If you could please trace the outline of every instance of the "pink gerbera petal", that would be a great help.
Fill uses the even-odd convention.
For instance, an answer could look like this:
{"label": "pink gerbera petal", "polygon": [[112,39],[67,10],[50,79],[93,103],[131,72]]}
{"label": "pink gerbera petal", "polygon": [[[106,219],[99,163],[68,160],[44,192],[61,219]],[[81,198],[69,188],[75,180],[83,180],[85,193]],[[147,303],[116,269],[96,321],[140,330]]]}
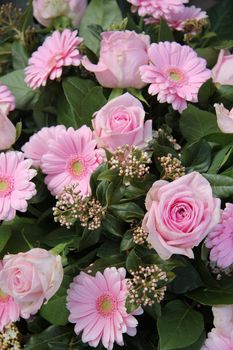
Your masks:
{"label": "pink gerbera petal", "polygon": [[23,153],[11,151],[6,153],[0,153],[0,220],[12,220],[16,214],[16,210],[23,212],[25,212],[27,208],[27,200],[31,199],[36,193],[36,191],[34,183],[30,181],[36,174],[37,172],[30,168],[32,164],[32,160],[24,160]]}
{"label": "pink gerbera petal", "polygon": [[5,294],[0,290],[0,332],[2,332],[4,327],[11,323],[16,321],[19,319],[20,315],[20,308],[18,304],[16,303],[12,297]]}
{"label": "pink gerbera petal", "polygon": [[[138,323],[135,317],[131,314],[127,314],[125,305],[128,294],[127,281],[125,277],[126,272],[124,268],[118,269],[113,267],[105,269],[103,273],[97,272],[96,276],[91,276],[83,272],[75,278],[68,291],[67,302],[67,307],[70,313],[69,321],[76,324],[75,331],[78,335],[82,331],[82,341],[87,343],[91,346],[97,346],[101,340],[103,345],[108,350],[113,350],[114,342],[122,346],[124,345],[122,333],[126,333],[132,336],[136,335],[136,328]],[[120,299],[118,294],[121,294]]]}
{"label": "pink gerbera petal", "polygon": [[0,111],[5,115],[6,115],[11,111],[15,109],[16,103],[15,97],[13,95],[7,86],[3,85],[0,82]]}
{"label": "pink gerbera petal", "polygon": [[150,65],[145,65],[140,68],[142,79],[145,82],[151,84],[148,91],[152,95],[158,95],[157,98],[159,102],[164,103],[164,102],[171,103],[174,109],[182,112],[187,106],[187,101],[193,102],[197,102],[198,93],[199,89],[204,82],[210,78],[211,72],[206,67],[206,61],[203,59],[198,57],[194,50],[188,46],[182,46],[175,42],[161,42],[157,44],[152,44],[149,50]]}
{"label": "pink gerbera petal", "polygon": [[96,143],[92,130],[86,126],[84,126],[77,130],[70,128],[67,130],[61,132],[57,139],[51,140],[48,144],[48,151],[43,156],[41,160],[41,167],[43,172],[47,175],[45,181],[49,189],[54,196],[62,193],[65,187],[72,185],[76,185],[76,190],[81,193],[81,195],[86,196],[90,194],[90,177],[92,173],[99,165],[103,160],[101,155],[102,151],[96,149]]}
{"label": "pink gerbera petal", "polygon": [[57,125],[59,126],[46,127],[42,128],[39,132],[35,133],[29,140],[22,148],[22,150],[24,153],[25,157],[33,160],[33,165],[36,167],[40,167],[41,159],[43,155],[47,153],[50,140],[56,140],[61,133],[61,132],[66,130],[65,126],[61,125]]}
{"label": "pink gerbera petal", "polygon": [[210,249],[210,260],[216,263],[218,267],[223,268],[227,268],[233,264],[233,204],[227,202],[225,210],[222,213],[221,222],[215,226],[212,232],[209,233],[206,239],[205,245]]}
{"label": "pink gerbera petal", "polygon": [[189,6],[191,7],[185,7],[180,11],[175,13],[171,13],[168,17],[167,20],[170,27],[179,31],[183,31],[186,21],[190,20],[194,20],[199,21],[208,18],[207,14],[206,12],[201,10],[201,9],[194,6]]}
{"label": "pink gerbera petal", "polygon": [[82,56],[77,48],[81,43],[84,39],[77,37],[77,31],[73,31],[66,29],[61,32],[55,30],[52,35],[46,38],[43,44],[34,52],[29,60],[28,65],[25,70],[25,80],[28,86],[29,86],[33,89],[46,85],[48,79],[53,80],[62,76],[62,67],[71,65],[75,66],[79,66],[81,61]]}

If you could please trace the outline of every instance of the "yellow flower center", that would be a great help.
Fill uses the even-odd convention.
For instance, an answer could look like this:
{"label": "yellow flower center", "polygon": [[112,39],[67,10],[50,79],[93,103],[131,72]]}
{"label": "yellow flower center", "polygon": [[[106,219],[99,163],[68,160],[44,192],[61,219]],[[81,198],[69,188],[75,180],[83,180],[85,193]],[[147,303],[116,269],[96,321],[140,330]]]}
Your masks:
{"label": "yellow flower center", "polygon": [[112,315],[116,309],[116,301],[114,297],[110,294],[106,293],[106,294],[101,295],[97,300],[96,304],[98,312],[104,317],[108,317]]}

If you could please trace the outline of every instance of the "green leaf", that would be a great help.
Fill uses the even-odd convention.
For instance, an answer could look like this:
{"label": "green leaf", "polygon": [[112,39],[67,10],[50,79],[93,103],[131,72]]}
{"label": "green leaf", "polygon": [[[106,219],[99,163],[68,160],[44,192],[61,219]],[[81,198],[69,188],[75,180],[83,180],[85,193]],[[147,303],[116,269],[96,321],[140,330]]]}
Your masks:
{"label": "green leaf", "polygon": [[200,88],[198,94],[198,101],[200,104],[205,106],[208,105],[209,100],[211,96],[215,93],[216,89],[216,88],[212,80],[213,79],[210,79],[204,83]]}
{"label": "green leaf", "polygon": [[161,18],[159,27],[159,31],[158,42],[164,41],[168,41],[172,42],[175,41],[174,36],[172,31],[165,20],[162,18]]}
{"label": "green leaf", "polygon": [[178,350],[200,350],[206,338],[205,331],[204,331],[199,338],[195,343],[187,347],[180,349]]}
{"label": "green leaf", "polygon": [[83,232],[81,239],[79,243],[79,250],[81,251],[92,246],[96,244],[100,241],[100,239],[102,232],[101,228],[99,228],[93,231],[87,229],[87,227],[86,227]]}
{"label": "green leaf", "polygon": [[208,68],[212,68],[216,63],[218,58],[219,50],[215,49],[211,47],[206,47],[208,48],[200,48],[196,49],[196,51],[199,57],[204,58],[207,62],[207,66]]}
{"label": "green leaf", "polygon": [[97,259],[93,264],[82,270],[92,275],[94,275],[99,271],[103,272],[105,268],[110,267],[117,267],[115,268],[125,267],[125,256],[121,254],[118,255],[110,256],[107,258],[105,258]]}
{"label": "green leaf", "polygon": [[12,93],[16,98],[16,106],[18,109],[27,110],[33,109],[33,108],[39,97],[40,92],[38,90],[34,91],[25,84],[24,78],[25,78],[23,69],[21,69],[12,72],[2,77],[1,78],[1,82],[9,88]]}
{"label": "green leaf", "polygon": [[229,305],[233,304],[233,292],[232,288],[231,288],[227,290],[222,288],[206,287],[204,288],[200,288],[194,291],[187,293],[186,295],[190,298],[204,305],[212,306],[217,305]]}
{"label": "green leaf", "polygon": [[184,147],[181,160],[183,165],[187,168],[188,172],[196,171],[200,172],[204,172],[207,171],[210,165],[211,161],[211,148],[208,143],[204,140],[200,140]]}
{"label": "green leaf", "polygon": [[219,131],[217,124],[217,120],[215,115],[209,112],[201,110],[196,107],[189,105],[187,109],[182,113],[180,120],[180,128],[183,135],[188,142],[194,142],[199,140],[205,136]]}
{"label": "green leaf", "polygon": [[191,345],[197,341],[202,333],[204,329],[204,324],[202,315],[190,307],[188,307],[182,302],[178,300],[168,303],[163,310],[162,314],[157,323],[160,341],[160,350],[172,350],[181,348],[187,346]]}
{"label": "green leaf", "polygon": [[193,266],[189,261],[183,258],[182,259],[183,263],[184,261],[184,266],[180,267],[177,267],[174,271],[174,272],[176,276],[170,285],[171,289],[171,291],[177,294],[183,294],[187,292],[198,288],[204,285],[198,273]]}
{"label": "green leaf", "polygon": [[220,198],[223,199],[231,197],[233,194],[233,179],[227,176],[221,175],[207,174],[203,174],[203,175],[209,182],[212,188],[213,192],[213,193],[215,196]]}
{"label": "green leaf", "polygon": [[43,305],[40,311],[40,315],[53,325],[61,326],[65,326],[68,322],[68,317],[69,313],[66,307],[67,290],[72,280],[72,276],[64,276],[63,281],[61,286],[57,292],[47,303]]}
{"label": "green leaf", "polygon": [[223,39],[224,40],[229,39],[233,39],[232,19],[233,15],[233,11],[232,0],[220,0],[217,5],[209,10],[209,16],[212,30],[216,32],[218,36],[219,39]]}
{"label": "green leaf", "polygon": [[32,0],[29,0],[29,2],[26,7],[26,8],[21,17],[19,25],[19,29],[23,32],[25,32],[29,26],[31,26],[33,22],[33,15]]}
{"label": "green leaf", "polygon": [[142,219],[144,216],[144,212],[136,203],[130,202],[125,203],[112,205],[109,208],[113,214],[114,215],[115,215],[121,219],[126,222],[131,222],[135,220],[136,219]]}
{"label": "green leaf", "polygon": [[[77,77],[69,77],[64,80],[62,84],[65,97],[62,102],[58,103],[57,109],[59,117],[59,122],[63,122],[64,125],[68,126],[72,126],[75,128],[81,127],[84,124],[90,124],[90,117],[87,121],[83,115],[82,116],[83,101],[88,93],[95,85],[94,81],[81,79]],[[62,107],[62,113],[60,110]]]}
{"label": "green leaf", "polygon": [[211,167],[209,168],[208,173],[211,174],[211,173],[214,174],[218,173],[221,168],[222,168],[229,158],[232,153],[233,146],[230,146],[228,145],[218,151],[215,155],[212,161]]}
{"label": "green leaf", "polygon": [[93,24],[101,26],[105,30],[113,24],[117,24],[117,23],[121,22],[122,18],[121,12],[119,8],[116,0],[92,0],[88,6],[84,16],[81,23],[79,35],[84,38],[84,42],[87,47],[95,53],[98,53],[100,43],[99,39],[94,36],[88,27]]}
{"label": "green leaf", "polygon": [[222,133],[216,133],[208,135],[207,135],[203,138],[209,142],[217,144],[223,146],[233,144],[233,133],[231,134],[227,134],[220,132]]}
{"label": "green leaf", "polygon": [[12,61],[14,70],[22,69],[26,67],[28,60],[28,55],[24,47],[20,41],[14,41],[12,45]]}
{"label": "green leaf", "polygon": [[138,270],[140,265],[142,265],[142,261],[140,257],[136,254],[135,250],[133,248],[127,257],[126,262],[126,267],[128,271],[134,270],[132,271],[134,271]]}
{"label": "green leaf", "polygon": [[40,333],[35,335],[31,336],[24,348],[26,350],[49,350],[51,349],[50,344],[55,342],[63,344],[64,348],[68,346],[69,340],[69,339],[72,335],[72,330],[66,327],[51,326],[47,328],[47,329]]}
{"label": "green leaf", "polygon": [[103,88],[99,86],[96,86],[91,89],[85,96],[81,102],[80,111],[80,119],[82,124],[92,125],[91,124],[91,120],[94,113],[96,112],[103,106],[107,103],[107,101],[103,93]]}
{"label": "green leaf", "polygon": [[104,218],[102,224],[103,227],[106,232],[106,236],[109,236],[109,234],[114,237],[122,237],[124,231],[123,230],[122,223],[114,216],[109,213],[107,213]]}
{"label": "green leaf", "polygon": [[134,248],[135,242],[134,244],[132,232],[128,231],[124,234],[124,235],[121,242],[120,249],[122,251],[126,251],[132,248],[133,246]]}
{"label": "green leaf", "polygon": [[113,89],[112,90],[112,91],[108,99],[109,102],[111,100],[122,95],[124,91],[124,89],[120,88],[115,88]]}
{"label": "green leaf", "polygon": [[97,255],[98,257],[103,258],[108,258],[110,256],[119,255],[119,243],[117,242],[109,241],[105,241],[100,247],[98,250]]}
{"label": "green leaf", "polygon": [[7,226],[2,226],[1,224],[0,229],[0,253],[3,250],[11,236],[12,233],[11,228]]}
{"label": "green leaf", "polygon": [[233,100],[233,86],[229,85],[218,85],[217,88],[218,93],[220,96],[220,98],[227,102],[231,102],[232,104]]}
{"label": "green leaf", "polygon": [[42,242],[50,247],[54,247],[59,244],[72,242],[76,237],[77,239],[77,233],[75,232],[71,229],[67,230],[66,228],[59,228],[51,232],[46,236],[42,239]]}

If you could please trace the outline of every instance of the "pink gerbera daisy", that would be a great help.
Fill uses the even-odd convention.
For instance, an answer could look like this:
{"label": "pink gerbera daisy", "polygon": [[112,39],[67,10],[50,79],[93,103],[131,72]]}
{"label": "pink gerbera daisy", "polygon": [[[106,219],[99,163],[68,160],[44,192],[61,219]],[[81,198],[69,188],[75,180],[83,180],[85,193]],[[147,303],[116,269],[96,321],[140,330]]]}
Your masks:
{"label": "pink gerbera daisy", "polygon": [[14,322],[18,320],[20,316],[20,308],[18,304],[16,303],[12,297],[5,294],[0,290],[0,332],[2,332],[4,327],[10,323]]}
{"label": "pink gerbera daisy", "polygon": [[133,5],[132,8],[133,11],[138,10],[139,17],[140,16],[152,16],[154,20],[155,20],[159,21],[161,17],[167,18],[171,13],[172,12],[178,12],[182,10],[184,2],[188,4],[189,0],[127,0]]}
{"label": "pink gerbera daisy", "polygon": [[167,20],[170,27],[179,31],[183,31],[184,30],[185,24],[188,20],[194,20],[199,21],[208,18],[207,13],[201,9],[194,6],[189,6],[191,7],[184,7],[180,12],[172,13],[168,16]]}
{"label": "pink gerbera daisy", "polygon": [[30,181],[36,174],[36,170],[30,169],[32,162],[31,160],[24,160],[23,153],[11,151],[6,153],[0,153],[0,220],[12,220],[16,214],[16,209],[22,212],[26,212],[27,208],[27,200],[31,199],[36,193],[35,184]]}
{"label": "pink gerbera daisy", "polygon": [[16,105],[16,101],[15,98],[7,86],[0,84],[0,110],[3,114],[7,115],[10,111],[14,110]]}
{"label": "pink gerbera daisy", "polygon": [[84,39],[77,37],[77,31],[73,31],[66,29],[61,32],[55,30],[52,35],[46,38],[43,44],[34,52],[29,60],[29,64],[25,71],[26,78],[25,79],[26,83],[33,89],[46,85],[48,79],[54,80],[61,77],[62,73],[62,66],[79,66],[81,61],[80,61],[82,56],[77,48]]}
{"label": "pink gerbera daisy", "polygon": [[222,268],[226,268],[233,264],[233,204],[227,203],[224,211],[222,212],[221,221],[208,235],[205,243],[207,247],[211,249],[210,252],[210,260],[216,263],[218,267]]}
{"label": "pink gerbera daisy", "polygon": [[96,149],[96,142],[94,138],[93,133],[86,125],[75,131],[72,127],[65,131],[60,133],[56,140],[51,140],[49,143],[49,148],[47,153],[41,158],[41,166],[42,170],[46,175],[45,182],[53,195],[61,194],[65,187],[71,185],[77,185],[76,190],[80,192],[84,196],[90,195],[90,177],[92,173],[99,165],[103,159],[101,155],[102,151]]}
{"label": "pink gerbera daisy", "polygon": [[187,101],[194,102],[198,102],[198,93],[199,89],[204,82],[210,78],[211,72],[206,67],[206,60],[199,58],[194,50],[188,46],[182,46],[175,42],[159,42],[161,43],[151,45],[148,52],[151,63],[140,68],[142,79],[145,83],[150,83],[149,92],[152,96],[158,94],[157,98],[159,102],[164,103],[164,102],[171,103],[174,109],[182,112],[187,106]]}
{"label": "pink gerbera daisy", "polygon": [[[126,333],[133,337],[136,333],[136,328],[138,323],[136,319],[133,315],[127,313],[125,305],[128,294],[127,281],[125,278],[126,274],[126,270],[122,268],[117,269],[114,267],[104,269],[103,274],[98,271],[94,277],[82,272],[75,278],[68,291],[67,302],[67,307],[70,312],[69,321],[75,324],[75,333],[78,334],[82,331],[82,340],[85,344],[87,341],[90,346],[97,347],[101,340],[104,347],[109,350],[113,349],[114,342],[122,346],[124,345],[122,333]],[[143,313],[140,307],[135,314]]]}
{"label": "pink gerbera daisy", "polygon": [[35,133],[29,140],[22,148],[22,150],[24,153],[25,157],[33,160],[33,166],[38,167],[40,167],[41,160],[42,156],[48,152],[48,145],[50,140],[57,140],[58,137],[61,133],[62,132],[66,130],[65,126],[61,125],[57,125],[59,126],[46,127],[42,128],[39,132]]}

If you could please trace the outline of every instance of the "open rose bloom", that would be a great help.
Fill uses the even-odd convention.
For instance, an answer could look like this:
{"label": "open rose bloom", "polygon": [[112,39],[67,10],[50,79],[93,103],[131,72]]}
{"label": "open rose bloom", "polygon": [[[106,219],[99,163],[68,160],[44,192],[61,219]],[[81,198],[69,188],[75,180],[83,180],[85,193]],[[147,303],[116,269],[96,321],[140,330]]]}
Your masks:
{"label": "open rose bloom", "polygon": [[142,103],[134,97],[128,93],[125,94],[110,101],[96,113],[92,122],[93,124],[94,132],[98,146],[108,149],[110,151],[115,151],[119,147],[126,145],[131,146],[136,146],[140,148],[144,147],[152,138],[152,120],[144,122],[145,114]]}
{"label": "open rose bloom", "polygon": [[207,234],[219,220],[220,216],[220,200],[213,197],[211,188],[207,180],[197,172],[193,172],[180,178],[170,183],[163,180],[156,181],[148,193],[146,199],[146,205],[147,213],[144,218],[143,223],[145,231],[149,233],[148,240],[154,249],[155,249],[162,259],[169,259],[172,254],[180,254],[188,256],[190,258],[194,258],[192,248],[200,243],[204,239]]}
{"label": "open rose bloom", "polygon": [[12,297],[18,304],[22,313],[24,318],[28,318],[31,314],[35,314],[41,307],[44,301],[49,300],[56,292],[60,287],[63,277],[63,271],[60,256],[54,256],[46,250],[38,248],[34,248],[27,252],[13,255],[6,255],[2,260],[3,265],[0,274],[0,284],[3,292]]}

